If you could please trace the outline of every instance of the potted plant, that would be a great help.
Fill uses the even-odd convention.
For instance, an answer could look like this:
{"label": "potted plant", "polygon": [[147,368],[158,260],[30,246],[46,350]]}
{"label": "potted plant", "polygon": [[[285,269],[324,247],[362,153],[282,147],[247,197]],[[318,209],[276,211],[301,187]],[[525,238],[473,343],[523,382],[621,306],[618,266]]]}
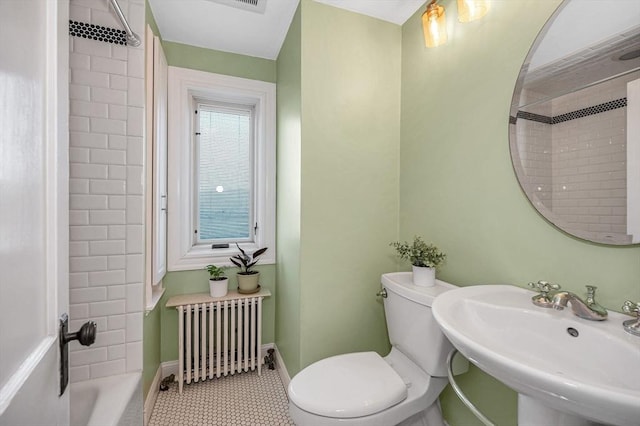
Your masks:
{"label": "potted plant", "polygon": [[411,262],[413,273],[413,284],[420,286],[431,286],[435,285],[435,278],[436,268],[445,262],[446,255],[435,246],[424,242],[421,237],[415,236],[412,244],[406,242],[402,243],[398,242],[394,242],[390,244],[396,249],[398,255],[401,259]]}
{"label": "potted plant", "polygon": [[226,277],[224,271],[228,267],[219,267],[215,265],[211,264],[206,266],[206,270],[209,272],[210,276],[209,283],[210,293],[211,297],[222,297],[226,295],[228,290],[228,277]]}
{"label": "potted plant", "polygon": [[238,292],[244,294],[248,294],[256,292],[259,290],[259,271],[251,269],[257,262],[260,255],[267,251],[267,247],[259,249],[250,255],[248,254],[236,243],[237,246],[240,253],[231,257],[230,261],[235,265],[241,269],[237,274],[238,282]]}

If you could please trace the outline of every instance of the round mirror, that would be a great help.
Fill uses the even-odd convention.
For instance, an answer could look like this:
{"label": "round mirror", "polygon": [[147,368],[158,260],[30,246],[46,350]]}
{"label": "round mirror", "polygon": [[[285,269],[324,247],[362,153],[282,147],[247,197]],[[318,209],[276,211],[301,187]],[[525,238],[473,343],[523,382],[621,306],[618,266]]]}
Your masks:
{"label": "round mirror", "polygon": [[548,220],[562,230],[577,237],[600,243],[620,245],[640,243],[640,2],[633,0],[565,0],[539,34],[523,65],[515,89],[510,112],[509,127],[510,149],[514,168],[521,187],[535,208]]}

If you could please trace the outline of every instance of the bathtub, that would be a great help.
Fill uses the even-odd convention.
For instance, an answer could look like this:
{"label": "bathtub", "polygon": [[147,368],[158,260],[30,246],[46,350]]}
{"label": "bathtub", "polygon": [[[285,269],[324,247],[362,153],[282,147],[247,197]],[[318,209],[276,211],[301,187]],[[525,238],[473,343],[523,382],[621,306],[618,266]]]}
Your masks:
{"label": "bathtub", "polygon": [[70,384],[70,426],[130,426],[143,424],[143,408],[141,384],[141,373],[129,373],[74,383]]}

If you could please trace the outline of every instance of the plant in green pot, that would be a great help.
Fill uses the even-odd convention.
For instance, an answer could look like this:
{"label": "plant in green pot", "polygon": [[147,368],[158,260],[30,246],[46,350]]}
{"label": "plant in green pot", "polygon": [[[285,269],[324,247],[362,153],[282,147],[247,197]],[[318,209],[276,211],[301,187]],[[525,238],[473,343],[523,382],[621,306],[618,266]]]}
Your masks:
{"label": "plant in green pot", "polygon": [[230,260],[233,264],[240,268],[240,270],[237,274],[238,282],[238,292],[244,294],[256,293],[259,289],[259,271],[251,269],[258,261],[258,257],[267,251],[267,247],[262,248],[257,250],[251,254],[247,254],[236,242],[236,245],[240,253],[231,257]]}
{"label": "plant in green pot", "polygon": [[424,242],[421,237],[415,236],[412,244],[405,242],[394,242],[390,244],[396,249],[398,256],[402,259],[410,262],[412,266],[413,276],[413,284],[427,287],[435,285],[435,279],[436,269],[445,262],[446,255],[435,246]]}
{"label": "plant in green pot", "polygon": [[211,264],[207,265],[205,269],[209,272],[210,276],[209,283],[210,293],[211,297],[222,297],[226,295],[228,290],[228,278],[225,274],[224,270],[229,268],[225,266],[221,267]]}

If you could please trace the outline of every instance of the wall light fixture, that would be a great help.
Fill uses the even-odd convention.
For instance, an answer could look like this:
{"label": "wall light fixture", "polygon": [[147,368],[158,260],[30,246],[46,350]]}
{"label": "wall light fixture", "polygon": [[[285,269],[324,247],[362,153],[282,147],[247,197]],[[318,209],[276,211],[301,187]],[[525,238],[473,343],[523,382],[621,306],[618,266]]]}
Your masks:
{"label": "wall light fixture", "polygon": [[437,4],[437,0],[431,0],[422,16],[422,21],[425,43],[426,47],[436,47],[447,42],[447,35],[445,13],[445,8]]}
{"label": "wall light fixture", "polygon": [[[422,23],[426,48],[430,48],[439,46],[447,42],[447,33],[444,7],[437,4],[437,0],[431,0],[427,5],[425,12],[422,15]],[[488,11],[490,7],[490,0],[457,0],[458,14],[458,18],[460,22],[470,22],[482,18]]]}

